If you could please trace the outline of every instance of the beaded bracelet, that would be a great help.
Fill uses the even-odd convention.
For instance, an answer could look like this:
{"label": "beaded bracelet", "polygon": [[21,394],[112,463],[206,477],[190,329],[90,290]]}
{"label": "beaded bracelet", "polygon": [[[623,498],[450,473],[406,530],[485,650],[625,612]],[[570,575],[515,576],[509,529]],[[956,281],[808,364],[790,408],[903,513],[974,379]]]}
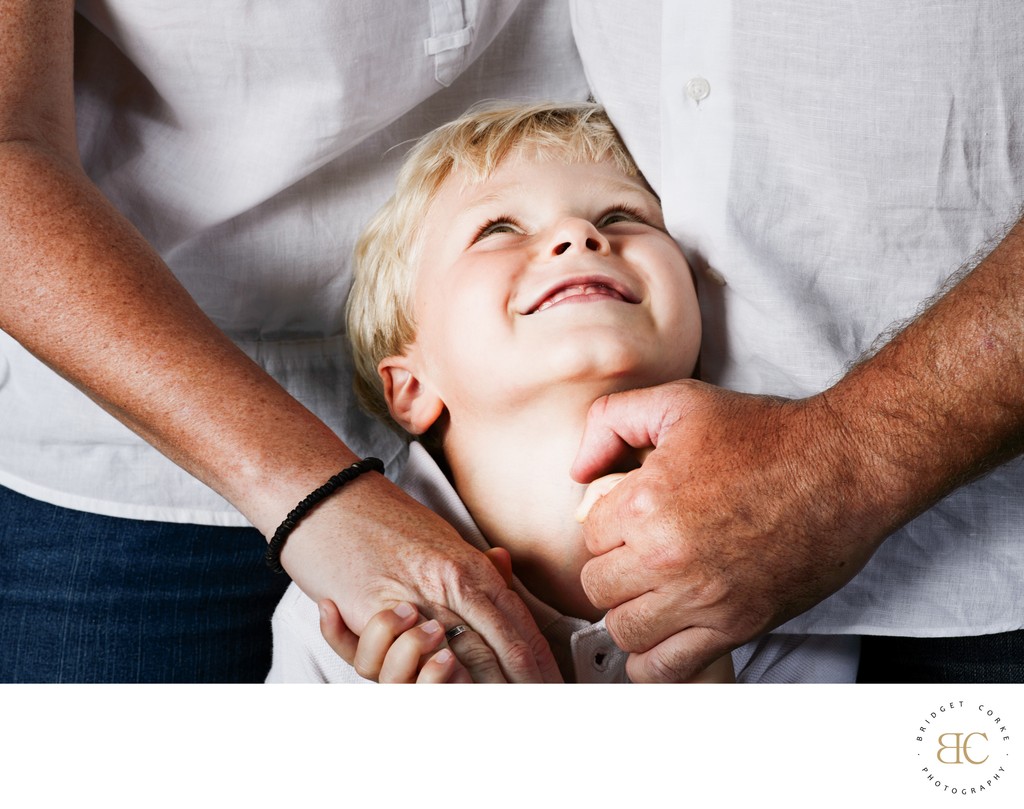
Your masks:
{"label": "beaded bracelet", "polygon": [[266,565],[275,573],[285,573],[280,561],[282,549],[288,537],[298,524],[312,509],[342,486],[365,472],[374,471],[384,474],[384,464],[379,458],[367,457],[355,463],[333,476],[303,499],[287,516],[277,529],[268,544],[265,556]]}

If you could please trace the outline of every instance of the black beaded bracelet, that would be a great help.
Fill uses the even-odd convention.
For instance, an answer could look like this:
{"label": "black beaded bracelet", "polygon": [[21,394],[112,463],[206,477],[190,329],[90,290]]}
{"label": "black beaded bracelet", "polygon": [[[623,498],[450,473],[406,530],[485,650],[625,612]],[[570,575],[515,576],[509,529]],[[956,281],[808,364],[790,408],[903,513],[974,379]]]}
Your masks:
{"label": "black beaded bracelet", "polygon": [[353,464],[330,478],[322,485],[308,495],[290,512],[279,526],[270,540],[265,555],[265,562],[270,569],[277,573],[285,573],[280,561],[282,549],[288,537],[298,524],[312,509],[342,486],[365,472],[374,471],[384,474],[384,464],[379,458],[367,457]]}

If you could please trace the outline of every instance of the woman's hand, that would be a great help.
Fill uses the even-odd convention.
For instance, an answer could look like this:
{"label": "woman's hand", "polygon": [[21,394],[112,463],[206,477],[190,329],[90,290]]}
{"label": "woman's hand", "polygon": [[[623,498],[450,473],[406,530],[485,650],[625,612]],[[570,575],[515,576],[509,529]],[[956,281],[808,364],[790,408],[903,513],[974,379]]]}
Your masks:
{"label": "woman's hand", "polygon": [[[383,683],[469,683],[474,679],[450,648],[442,648],[446,629],[435,620],[426,621],[413,605],[403,601],[393,609],[380,612],[372,617],[359,637],[347,627],[335,603],[326,598],[319,603],[321,633],[333,650],[356,670],[360,676]],[[494,548],[484,553],[509,586],[512,576],[510,556],[506,550]],[[453,646],[463,646],[471,633],[464,631],[450,641]]]}
{"label": "woman's hand", "polygon": [[[73,78],[74,1],[0,0],[0,328],[178,465],[222,495],[265,535],[270,535],[295,504],[355,457],[330,429],[247,356],[204,313],[137,229],[106,200],[81,169],[75,137]],[[464,623],[476,630],[463,636],[469,653],[463,660],[476,680],[546,681],[559,677],[551,652],[525,606],[480,552],[468,547],[451,527],[378,475],[367,475],[333,495],[305,519],[286,544],[281,562],[308,595],[338,602],[349,626],[359,632],[374,614],[406,601],[447,627]]]}

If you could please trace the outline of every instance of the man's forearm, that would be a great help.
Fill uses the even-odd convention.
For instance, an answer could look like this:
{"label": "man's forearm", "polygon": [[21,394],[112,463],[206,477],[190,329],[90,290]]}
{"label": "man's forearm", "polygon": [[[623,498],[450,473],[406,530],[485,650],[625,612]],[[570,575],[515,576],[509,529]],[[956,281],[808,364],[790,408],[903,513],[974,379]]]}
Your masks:
{"label": "man's forearm", "polygon": [[861,504],[891,531],[951,491],[1024,450],[1024,221],[1018,223],[986,259],[876,354],[860,364],[821,397],[855,449],[850,456],[862,459],[858,479],[868,485]]}

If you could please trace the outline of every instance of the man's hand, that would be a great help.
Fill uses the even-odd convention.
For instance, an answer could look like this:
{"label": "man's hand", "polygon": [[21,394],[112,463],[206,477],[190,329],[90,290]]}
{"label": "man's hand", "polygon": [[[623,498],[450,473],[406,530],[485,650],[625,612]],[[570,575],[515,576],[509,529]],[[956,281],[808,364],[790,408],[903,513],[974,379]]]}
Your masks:
{"label": "man's hand", "polygon": [[583,527],[589,549],[598,556],[583,569],[583,585],[596,606],[612,608],[606,624],[621,647],[634,653],[627,667],[633,680],[668,680],[694,672],[702,663],[805,610],[839,588],[861,568],[883,539],[950,491],[1024,451],[1024,219],[1014,226],[993,252],[872,357],[858,365],[826,392],[798,401],[743,395],[688,381],[605,397],[594,404],[572,475],[585,483],[608,471],[627,447],[655,448],[644,463],[598,501]]}
{"label": "man's hand", "polygon": [[692,380],[607,396],[594,404],[573,474],[579,481],[592,481],[631,448],[654,447],[641,468],[627,474],[613,486],[597,482],[604,491],[583,522],[588,549],[597,556],[583,568],[583,586],[595,606],[610,609],[605,622],[619,647],[632,652],[627,669],[633,681],[684,681],[719,656],[812,606],[847,582],[863,566],[888,531],[884,520],[869,521],[857,506],[857,470],[849,466],[844,434],[820,400],[792,401],[733,393]]}

